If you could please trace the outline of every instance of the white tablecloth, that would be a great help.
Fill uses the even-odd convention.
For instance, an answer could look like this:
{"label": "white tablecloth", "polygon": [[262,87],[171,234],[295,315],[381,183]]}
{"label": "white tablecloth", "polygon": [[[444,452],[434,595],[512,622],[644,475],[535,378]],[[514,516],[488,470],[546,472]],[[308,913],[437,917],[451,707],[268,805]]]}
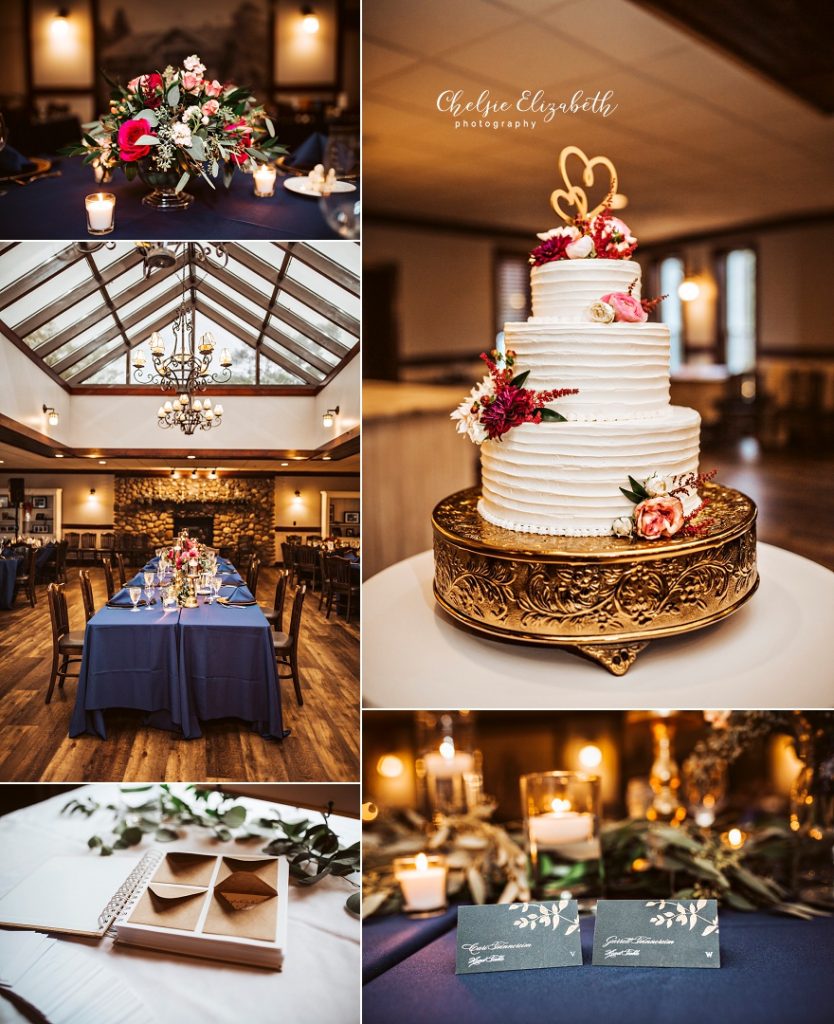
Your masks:
{"label": "white tablecloth", "polygon": [[[155,952],[117,944],[110,937],[97,941],[61,935],[58,941],[74,943],[88,958],[103,958],[111,971],[144,1002],[160,1024],[277,1024],[349,1024],[360,1020],[360,923],[343,909],[345,901],[354,889],[345,879],[327,878],[307,889],[290,883],[287,952],[281,973]],[[60,809],[70,798],[90,795],[104,803],[118,792],[116,785],[96,784],[69,794],[64,793],[0,818],[0,896],[51,856],[73,854],[97,855],[87,849],[87,838],[106,829],[112,815],[99,810],[93,818],[59,816]],[[161,846],[166,850],[250,851],[249,846],[214,841],[207,830],[191,827],[189,838]],[[359,840],[361,828],[358,820],[332,816],[329,823],[345,845]],[[316,812],[280,807],[285,819],[317,818]],[[235,802],[262,812],[276,809],[276,805],[238,797]],[[19,1019],[5,1001],[0,999],[0,1021]],[[151,846],[147,838],[138,849],[114,852],[113,856],[133,857]],[[262,841],[250,848],[258,853],[266,843]]]}
{"label": "white tablecloth", "polygon": [[439,609],[432,593],[433,553],[424,552],[392,566],[365,582],[363,589],[363,702],[365,707],[408,708],[465,707],[491,709],[517,708],[604,709],[654,707],[697,708],[721,707],[752,708],[830,706],[834,700],[834,671],[830,652],[834,629],[834,574],[817,563],[760,542],[758,556],[761,583],[756,595],[734,615],[708,628],[676,638],[654,641],[645,648],[624,677],[614,677],[603,667],[556,648],[529,647],[489,640],[463,630]]}

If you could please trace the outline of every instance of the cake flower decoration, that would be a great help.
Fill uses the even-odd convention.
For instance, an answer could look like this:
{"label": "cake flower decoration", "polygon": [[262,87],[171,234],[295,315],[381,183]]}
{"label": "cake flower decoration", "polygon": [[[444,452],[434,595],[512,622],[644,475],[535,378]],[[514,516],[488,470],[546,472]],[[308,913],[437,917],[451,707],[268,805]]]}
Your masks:
{"label": "cake flower decoration", "polygon": [[697,487],[715,476],[714,470],[708,473],[677,476],[664,476],[658,472],[651,473],[642,483],[629,475],[630,488],[620,487],[621,492],[635,504],[632,516],[620,516],[612,524],[612,534],[621,537],[635,537],[651,540],[674,536],[680,532],[689,536],[700,535],[708,529],[711,521],[703,518],[702,514],[708,503],[700,498]]}
{"label": "cake flower decoration", "polygon": [[631,323],[641,323],[646,321],[650,313],[668,296],[664,295],[657,298],[636,300],[632,293],[638,279],[634,278],[626,292],[614,292],[606,294],[588,308],[588,316],[591,321],[602,323],[618,322]]}
{"label": "cake flower decoration", "polygon": [[537,391],[523,387],[530,371],[514,375],[515,353],[511,350],[502,353],[494,349],[490,354],[482,353],[481,358],[486,363],[489,373],[450,416],[457,422],[457,431],[468,436],[478,446],[486,440],[498,440],[511,429],[524,423],[532,423],[564,421],[565,417],[553,409],[547,408],[547,404],[567,395],[578,394],[578,389],[567,388]]}

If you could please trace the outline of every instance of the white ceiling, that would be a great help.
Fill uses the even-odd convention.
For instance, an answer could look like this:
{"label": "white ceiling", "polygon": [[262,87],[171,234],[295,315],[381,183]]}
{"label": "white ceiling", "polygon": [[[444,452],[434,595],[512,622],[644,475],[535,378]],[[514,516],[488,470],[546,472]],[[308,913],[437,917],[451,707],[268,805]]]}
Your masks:
{"label": "white ceiling", "polygon": [[[478,224],[529,233],[556,223],[548,195],[558,185],[557,156],[564,145],[578,145],[590,156],[602,153],[613,160],[630,203],[623,215],[644,243],[771,218],[834,209],[834,122],[745,66],[626,0],[425,0],[373,0],[364,5],[364,190],[368,212]],[[452,117],[435,109],[439,92],[460,89],[473,101],[486,88],[494,99],[514,100],[524,90],[543,89],[548,99],[564,102],[579,88],[589,95],[611,89],[618,107],[608,119],[592,114],[562,115],[531,130],[454,129]]]}

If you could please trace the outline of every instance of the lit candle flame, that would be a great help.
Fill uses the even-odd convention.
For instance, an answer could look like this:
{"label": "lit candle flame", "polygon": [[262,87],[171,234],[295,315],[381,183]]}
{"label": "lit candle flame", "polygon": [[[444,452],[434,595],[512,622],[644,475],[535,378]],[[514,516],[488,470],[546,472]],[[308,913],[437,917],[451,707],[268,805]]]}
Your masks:
{"label": "lit candle flame", "polygon": [[553,811],[557,814],[567,812],[571,810],[571,800],[556,798],[552,800],[551,806]]}
{"label": "lit candle flame", "polygon": [[422,852],[416,855],[415,866],[416,870],[423,872],[427,870],[428,866],[428,859],[426,855]]}
{"label": "lit candle flame", "polygon": [[744,837],[742,831],[738,828],[733,828],[728,831],[727,838],[728,844],[734,849],[738,849],[742,847],[744,843]]}
{"label": "lit candle flame", "polygon": [[441,742],[439,748],[440,754],[447,760],[453,759],[455,755],[455,748],[453,739],[450,737],[445,737]]}

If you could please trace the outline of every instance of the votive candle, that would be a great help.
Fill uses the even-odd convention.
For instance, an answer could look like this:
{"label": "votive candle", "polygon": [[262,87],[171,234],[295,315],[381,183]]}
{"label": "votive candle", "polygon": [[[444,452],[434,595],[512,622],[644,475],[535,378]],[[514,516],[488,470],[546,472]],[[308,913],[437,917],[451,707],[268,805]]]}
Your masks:
{"label": "votive candle", "polygon": [[271,164],[261,164],[255,170],[253,175],[254,181],[254,194],[258,197],[269,197],[274,195],[274,190],[277,173],[276,167]]}
{"label": "votive candle", "polygon": [[445,856],[420,853],[413,857],[399,857],[394,860],[394,875],[401,888],[405,913],[427,915],[442,912],[447,904],[446,894],[447,864]]}
{"label": "votive candle", "polygon": [[115,222],[115,208],[116,196],[110,193],[99,192],[87,196],[85,202],[87,221],[88,234],[99,235],[109,234],[113,231]]}

